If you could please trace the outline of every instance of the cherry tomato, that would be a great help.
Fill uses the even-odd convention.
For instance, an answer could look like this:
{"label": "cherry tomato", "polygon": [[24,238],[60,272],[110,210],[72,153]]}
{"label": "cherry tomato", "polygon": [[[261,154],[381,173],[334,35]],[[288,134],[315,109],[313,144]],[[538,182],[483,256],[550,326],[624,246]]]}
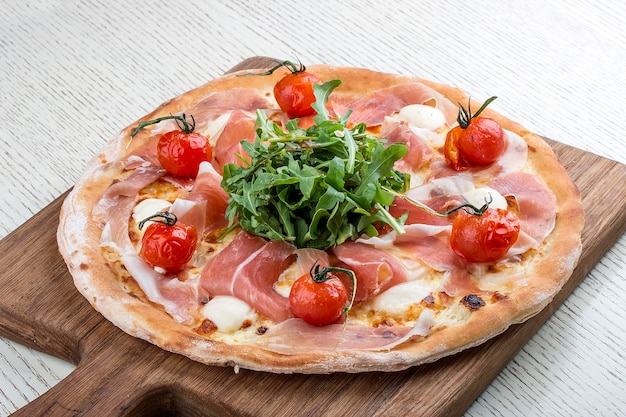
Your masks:
{"label": "cherry tomato", "polygon": [[316,101],[313,88],[313,84],[321,84],[322,80],[314,74],[305,71],[305,67],[301,65],[300,69],[294,70],[279,80],[274,87],[274,95],[277,102],[281,109],[291,118],[297,118],[312,115],[316,113],[311,105]]}
{"label": "cherry tomato", "polygon": [[450,240],[452,248],[456,254],[470,262],[492,262],[503,258],[518,239],[520,228],[520,223],[516,216],[507,210],[489,208],[481,215],[474,215],[461,210],[453,221]]}
{"label": "cherry tomato", "polygon": [[157,157],[159,162],[167,172],[173,175],[183,177],[195,177],[198,172],[200,163],[204,161],[211,161],[212,157],[212,148],[207,137],[195,132],[195,121],[193,115],[191,115],[191,122],[188,122],[185,114],[181,115],[171,115],[140,122],[130,135],[131,140],[145,127],[159,123],[165,120],[175,120],[180,130],[168,132],[162,135],[159,139],[157,146]]}
{"label": "cherry tomato", "polygon": [[321,273],[309,273],[302,276],[295,281],[290,291],[289,298],[291,309],[295,316],[302,319],[310,324],[319,326],[329,324],[338,320],[345,308],[348,300],[348,296],[346,288],[342,281],[333,272],[328,272],[328,268],[324,268]]}
{"label": "cherry tomato", "polygon": [[195,227],[176,223],[176,217],[170,213],[158,213],[139,223],[139,227],[142,228],[145,221],[150,220],[156,217],[162,217],[166,218],[163,222],[156,220],[147,227],[142,239],[142,246],[139,255],[153,268],[157,267],[163,270],[167,273],[176,273],[183,269],[191,259],[195,250],[198,236]]}
{"label": "cherry tomato", "polygon": [[482,107],[473,115],[461,105],[457,120],[459,124],[448,132],[444,146],[444,155],[447,162],[452,168],[458,171],[464,170],[474,166],[488,165],[497,161],[502,155],[506,148],[506,142],[503,131],[498,122],[491,118],[482,116],[478,116],[495,97],[492,97],[484,103]]}
{"label": "cherry tomato", "polygon": [[198,172],[200,163],[204,161],[211,161],[212,157],[212,148],[207,138],[196,132],[188,132],[178,130],[165,133],[160,138],[157,145],[158,155],[158,160],[166,171],[173,175],[181,177],[195,177]]}

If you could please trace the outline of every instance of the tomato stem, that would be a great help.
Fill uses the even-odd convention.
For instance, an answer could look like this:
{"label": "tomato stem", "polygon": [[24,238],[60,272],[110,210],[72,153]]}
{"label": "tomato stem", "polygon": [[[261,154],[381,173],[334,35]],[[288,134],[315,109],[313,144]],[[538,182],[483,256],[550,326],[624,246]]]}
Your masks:
{"label": "tomato stem", "polygon": [[349,269],[338,267],[324,267],[320,269],[320,265],[316,262],[312,266],[310,270],[310,275],[312,280],[317,283],[322,283],[332,278],[332,276],[328,273],[334,272],[338,272],[345,273],[349,277],[352,282],[352,289],[350,303],[344,309],[343,314],[345,314],[346,318],[348,313],[353,306],[356,295],[356,290],[357,286],[356,277],[353,271]]}
{"label": "tomato stem", "polygon": [[131,139],[142,129],[150,125],[156,124],[162,121],[167,120],[175,120],[177,125],[182,132],[189,134],[193,132],[195,128],[195,120],[193,116],[194,115],[190,115],[191,119],[191,123],[186,120],[186,115],[182,113],[182,116],[175,115],[171,115],[162,117],[147,121],[140,122],[130,135]]}
{"label": "tomato stem", "polygon": [[[169,226],[174,226],[178,220],[176,215],[170,212],[158,212],[140,221],[137,225],[140,231],[142,229],[146,222],[150,221],[162,223]],[[157,218],[162,218],[159,220],[154,220]]]}
{"label": "tomato stem", "polygon": [[459,104],[459,113],[457,117],[457,121],[460,127],[464,129],[468,127],[470,123],[471,119],[476,117],[493,101],[497,98],[497,96],[493,96],[486,100],[476,113],[472,114],[471,111],[471,99],[468,100],[468,107],[466,110],[460,102]]}
{"label": "tomato stem", "polygon": [[286,60],[279,63],[265,72],[261,73],[249,73],[237,75],[241,77],[246,76],[265,76],[270,75],[278,69],[282,67],[286,68],[293,74],[297,74],[306,71],[306,67],[298,60],[298,65],[297,65],[290,61]]}

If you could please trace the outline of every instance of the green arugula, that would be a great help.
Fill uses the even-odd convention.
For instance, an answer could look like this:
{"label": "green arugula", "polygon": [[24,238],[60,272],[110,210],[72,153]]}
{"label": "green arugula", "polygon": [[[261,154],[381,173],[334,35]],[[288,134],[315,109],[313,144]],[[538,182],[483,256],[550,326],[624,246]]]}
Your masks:
{"label": "green arugula", "polygon": [[314,87],[316,102],[313,106],[317,113],[314,119],[315,124],[307,129],[299,128],[297,119],[288,121],[285,129],[268,119],[264,111],[258,110],[256,114],[257,137],[253,143],[242,141],[242,147],[251,159],[244,167],[233,163],[225,166],[221,185],[230,195],[226,216],[229,221],[229,230],[238,225],[253,234],[270,239],[289,241],[298,247],[325,249],[338,245],[349,239],[355,239],[364,233],[370,236],[378,235],[377,227],[387,224],[400,234],[404,232],[404,218],[396,219],[387,211],[395,195],[406,190],[410,176],[393,169],[394,163],[407,153],[407,147],[397,143],[387,146],[376,137],[367,134],[365,123],[348,128],[346,123],[351,111],[332,120],[325,105],[331,93],[342,82],[334,80]]}

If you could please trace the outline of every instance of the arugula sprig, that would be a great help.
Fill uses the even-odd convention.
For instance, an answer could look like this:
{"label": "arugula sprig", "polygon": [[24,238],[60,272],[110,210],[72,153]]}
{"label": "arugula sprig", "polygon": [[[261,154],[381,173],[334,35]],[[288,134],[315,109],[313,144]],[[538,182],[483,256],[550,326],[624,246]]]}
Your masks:
{"label": "arugula sprig", "polygon": [[297,119],[288,121],[284,129],[269,119],[263,110],[258,110],[256,114],[257,135],[253,143],[242,141],[242,147],[251,160],[242,166],[230,163],[224,167],[222,186],[230,195],[226,214],[231,228],[239,226],[253,234],[270,239],[290,241],[298,247],[326,249],[358,237],[364,233],[370,236],[378,235],[377,226],[388,224],[398,233],[404,232],[404,218],[396,219],[387,211],[396,194],[406,191],[409,180],[408,175],[394,169],[394,163],[409,151],[405,145],[397,143],[387,146],[378,138],[367,133],[365,123],[348,128],[349,112],[333,119],[326,108],[328,97],[341,82],[334,80],[314,87],[316,97],[314,125],[306,129],[300,128]]}

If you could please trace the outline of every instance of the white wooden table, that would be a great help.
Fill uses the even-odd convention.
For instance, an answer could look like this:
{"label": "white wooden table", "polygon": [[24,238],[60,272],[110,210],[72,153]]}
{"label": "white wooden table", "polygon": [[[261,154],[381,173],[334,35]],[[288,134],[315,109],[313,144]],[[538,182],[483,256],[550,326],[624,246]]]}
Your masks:
{"label": "white wooden table", "polygon": [[[249,56],[262,55],[313,63],[359,66],[390,72],[411,74],[462,87],[480,100],[496,94],[500,96],[491,106],[539,134],[626,164],[625,114],[626,80],[626,7],[621,0],[498,2],[481,0],[453,2],[348,0],[313,2],[298,0],[262,2],[256,1],[125,2],[120,0],[22,1],[0,0],[0,238],[5,236],[73,185],[88,160],[118,131],[162,102],[219,75]],[[626,239],[622,236],[567,300],[467,411],[466,416],[626,416],[626,322],[624,318],[626,294]],[[72,371],[72,365],[0,338],[0,416],[6,416],[39,395]]]}

